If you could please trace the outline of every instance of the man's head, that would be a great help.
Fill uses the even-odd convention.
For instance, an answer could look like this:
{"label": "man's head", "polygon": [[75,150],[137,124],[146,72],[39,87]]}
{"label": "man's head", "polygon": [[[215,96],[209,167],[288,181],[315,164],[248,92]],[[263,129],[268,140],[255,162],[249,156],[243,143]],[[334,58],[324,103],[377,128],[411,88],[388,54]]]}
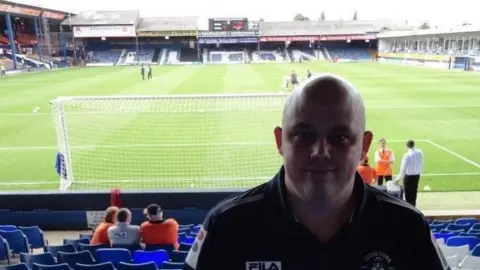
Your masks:
{"label": "man's head", "polygon": [[150,204],[146,209],[146,214],[149,220],[154,221],[162,220],[163,218],[163,214],[162,210],[160,206],[156,204]]}
{"label": "man's head", "polygon": [[406,147],[409,149],[411,149],[415,147],[415,142],[413,140],[409,140],[408,142],[407,140]]}
{"label": "man's head", "polygon": [[386,140],[383,138],[382,137],[379,141],[379,145],[381,149],[385,149],[386,147]]}
{"label": "man's head", "polygon": [[372,133],[365,130],[365,111],[362,99],[353,86],[344,79],[331,75],[319,75],[305,82],[296,89],[286,103],[283,114],[282,128],[278,127],[274,130],[278,151],[283,157],[286,176],[286,184],[289,192],[306,201],[313,200],[329,200],[340,194],[345,194],[351,192],[358,163],[367,154],[372,138]]}
{"label": "man's head", "polygon": [[116,223],[116,219],[117,213],[119,210],[119,208],[115,206],[111,206],[106,209],[105,218],[105,222],[112,223]]}
{"label": "man's head", "polygon": [[119,210],[117,214],[117,222],[121,222],[130,224],[132,216],[130,210],[126,208],[123,208]]}

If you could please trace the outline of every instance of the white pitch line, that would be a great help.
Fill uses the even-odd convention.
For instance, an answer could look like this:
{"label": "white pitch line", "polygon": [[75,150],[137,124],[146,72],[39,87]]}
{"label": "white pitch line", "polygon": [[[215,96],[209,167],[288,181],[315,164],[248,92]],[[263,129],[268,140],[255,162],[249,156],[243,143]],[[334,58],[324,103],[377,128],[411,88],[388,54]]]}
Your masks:
{"label": "white pitch line", "polygon": [[434,142],[430,140],[425,140],[425,142],[426,142],[456,157],[464,161],[465,162],[470,164],[478,168],[480,168],[480,164],[477,163],[455,152],[449,149]]}
{"label": "white pitch line", "polygon": [[[152,182],[157,183],[161,181],[166,181],[173,182],[177,181],[192,182],[202,182],[208,181],[213,182],[246,181],[267,181],[271,179],[273,175],[269,176],[259,177],[250,177],[216,178],[176,178],[144,179],[118,179],[113,180],[99,179],[92,179],[80,181],[74,181],[74,183],[81,184],[104,183],[150,183]],[[13,186],[32,185],[57,184],[61,181],[35,180],[20,180],[16,181],[12,180],[0,180],[0,186],[4,186],[15,185]],[[453,176],[473,176],[480,175],[480,172],[473,172],[468,173],[426,173],[421,175],[421,177]]]}
{"label": "white pitch line", "polygon": [[[69,146],[70,149],[83,149],[122,148],[137,148],[160,147],[184,147],[207,146],[267,146],[275,144],[273,141],[269,142],[255,141],[245,142],[224,142],[214,143],[216,142],[208,143],[174,143],[152,144],[128,144],[94,145],[87,145]],[[58,149],[58,146],[0,146],[0,151],[5,150],[51,150]],[[387,140],[390,142],[405,142],[408,140]],[[426,141],[427,140],[421,139],[414,140],[418,142]]]}
{"label": "white pitch line", "polygon": [[[438,109],[445,108],[479,108],[480,105],[421,105],[415,106],[367,106],[366,109],[380,109],[378,110],[385,109],[424,109],[433,108],[431,109],[440,108]],[[73,115],[96,114],[151,114],[155,114],[159,113],[157,112],[124,111],[105,111],[91,112],[85,111],[87,112],[67,112],[66,115]],[[36,114],[30,113],[0,113],[0,116],[25,116],[46,115],[52,115],[48,112],[41,112]],[[217,110],[208,110],[208,109],[201,112],[231,111],[227,109]],[[195,113],[195,110],[190,112],[184,112],[187,113]],[[182,113],[180,112],[171,112],[174,113]]]}

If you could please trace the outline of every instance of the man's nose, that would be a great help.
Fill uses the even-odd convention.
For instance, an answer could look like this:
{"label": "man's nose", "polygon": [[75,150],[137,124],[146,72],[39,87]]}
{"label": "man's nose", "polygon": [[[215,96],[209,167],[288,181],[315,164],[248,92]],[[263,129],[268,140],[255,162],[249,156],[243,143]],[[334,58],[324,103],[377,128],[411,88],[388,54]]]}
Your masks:
{"label": "man's nose", "polygon": [[312,146],[311,152],[311,156],[312,158],[316,158],[329,159],[331,156],[331,146],[327,140],[325,139],[319,139],[315,141],[315,142]]}

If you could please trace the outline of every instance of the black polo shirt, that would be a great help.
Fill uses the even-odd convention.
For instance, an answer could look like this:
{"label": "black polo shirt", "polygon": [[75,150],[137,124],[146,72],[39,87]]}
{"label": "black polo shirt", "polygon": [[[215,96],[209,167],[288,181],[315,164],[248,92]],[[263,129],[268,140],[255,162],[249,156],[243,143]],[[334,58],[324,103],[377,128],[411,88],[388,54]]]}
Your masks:
{"label": "black polo shirt", "polygon": [[288,270],[357,269],[412,270],[416,269],[427,270],[449,269],[431,233],[427,222],[421,212],[405,202],[376,189],[364,184],[360,175],[356,175],[354,191],[357,199],[355,210],[349,222],[328,242],[321,242],[295,219],[287,205],[285,195],[286,191],[283,167],[273,179],[262,185],[222,201],[210,211],[187,258],[184,270]]}

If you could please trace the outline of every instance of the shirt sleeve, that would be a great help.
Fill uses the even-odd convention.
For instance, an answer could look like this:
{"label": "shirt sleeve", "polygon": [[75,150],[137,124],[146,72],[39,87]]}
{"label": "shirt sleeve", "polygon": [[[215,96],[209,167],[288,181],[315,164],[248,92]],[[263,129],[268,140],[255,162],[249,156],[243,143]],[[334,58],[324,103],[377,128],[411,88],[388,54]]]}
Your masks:
{"label": "shirt sleeve", "polygon": [[424,225],[420,237],[416,243],[412,243],[412,256],[415,258],[411,258],[418,268],[415,269],[436,270],[450,270],[451,268],[449,267],[446,259],[439,247],[434,236],[433,235],[430,230],[428,223],[424,220]]}
{"label": "shirt sleeve", "polygon": [[220,226],[214,222],[212,217],[207,217],[198,234],[193,245],[188,254],[185,262],[183,270],[221,270],[228,269],[229,265],[227,262],[225,251],[226,246],[222,239],[229,239],[226,235],[221,236]]}
{"label": "shirt sleeve", "polygon": [[410,160],[410,156],[407,154],[405,154],[402,160],[400,171],[395,180],[398,180],[404,177],[406,172],[407,167]]}
{"label": "shirt sleeve", "polygon": [[393,151],[391,151],[391,155],[390,156],[389,161],[393,163],[395,161],[395,157]]}
{"label": "shirt sleeve", "polygon": [[375,159],[374,157],[375,163],[378,163],[381,159],[380,155],[378,151],[376,151],[375,154]]}

